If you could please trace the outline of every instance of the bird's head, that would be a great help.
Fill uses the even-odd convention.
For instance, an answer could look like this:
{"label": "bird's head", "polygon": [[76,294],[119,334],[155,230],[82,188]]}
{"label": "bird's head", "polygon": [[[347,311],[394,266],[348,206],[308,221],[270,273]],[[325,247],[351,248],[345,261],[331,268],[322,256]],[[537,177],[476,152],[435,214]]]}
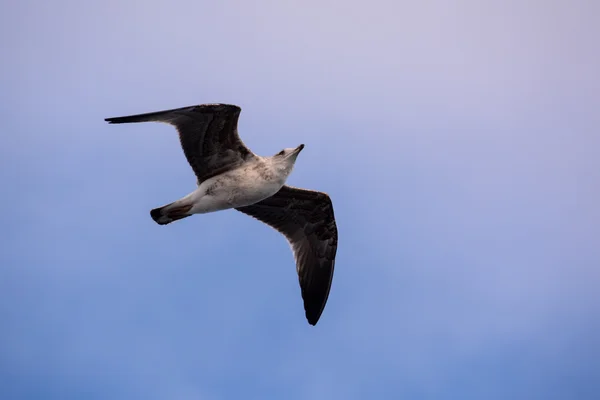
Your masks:
{"label": "bird's head", "polygon": [[304,147],[304,143],[295,148],[286,148],[275,154],[272,158],[274,165],[276,165],[278,169],[285,171],[289,175],[294,165],[298,155]]}

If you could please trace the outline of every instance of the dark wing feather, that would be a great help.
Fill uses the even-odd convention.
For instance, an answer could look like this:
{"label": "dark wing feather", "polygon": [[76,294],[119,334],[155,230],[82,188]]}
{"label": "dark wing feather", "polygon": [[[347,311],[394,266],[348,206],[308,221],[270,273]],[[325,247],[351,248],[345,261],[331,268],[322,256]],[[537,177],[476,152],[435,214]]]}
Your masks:
{"label": "dark wing feather", "polygon": [[274,195],[258,203],[236,209],[269,225],[284,235],[289,242],[293,250],[307,319],[311,325],[315,325],[319,319],[327,301],[333,276],[338,236],[331,199],[324,193],[283,186],[281,190]]}
{"label": "dark wing feather", "polygon": [[198,179],[198,184],[205,180],[238,166],[255,155],[242,143],[237,131],[238,118],[241,111],[240,107],[234,105],[220,104],[205,104],[194,106],[142,114],[104,119],[110,123],[161,122],[173,125],[178,130],[182,148],[187,159]]}

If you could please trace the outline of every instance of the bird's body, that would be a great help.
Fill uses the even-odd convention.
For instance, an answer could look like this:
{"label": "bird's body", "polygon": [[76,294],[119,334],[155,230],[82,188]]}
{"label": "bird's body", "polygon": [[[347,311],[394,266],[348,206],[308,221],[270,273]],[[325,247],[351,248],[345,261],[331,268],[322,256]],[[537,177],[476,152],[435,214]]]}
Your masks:
{"label": "bird's body", "polygon": [[337,231],[331,201],[325,193],[294,188],[284,185],[293,168],[297,157],[304,145],[285,149],[271,157],[261,157],[251,152],[242,142],[237,133],[237,121],[240,111],[238,106],[219,104],[206,104],[151,113],[105,119],[111,123],[124,123],[152,121],[170,123],[178,129],[183,150],[197,177],[197,188],[188,195],[170,204],[151,210],[150,215],[158,224],[165,225],[188,216],[234,208],[269,225],[285,235],[294,252],[307,319],[313,326],[317,322],[327,301],[333,275],[337,242]]}
{"label": "bird's body", "polygon": [[201,182],[195,190],[183,198],[165,206],[152,210],[152,217],[160,224],[166,224],[178,219],[178,216],[188,216],[194,214],[200,214],[247,206],[257,203],[277,193],[285,183],[291,170],[278,168],[277,164],[271,159],[258,156],[254,156],[242,165]]}

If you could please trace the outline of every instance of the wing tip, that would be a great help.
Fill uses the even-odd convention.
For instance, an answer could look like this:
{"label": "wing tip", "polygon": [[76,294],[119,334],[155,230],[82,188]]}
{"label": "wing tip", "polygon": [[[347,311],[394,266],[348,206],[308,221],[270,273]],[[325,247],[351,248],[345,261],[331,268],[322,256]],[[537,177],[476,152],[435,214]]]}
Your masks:
{"label": "wing tip", "polygon": [[331,267],[327,269],[329,275],[325,285],[321,286],[320,295],[315,296],[310,294],[303,288],[301,288],[302,296],[304,304],[305,314],[307,320],[310,325],[315,326],[324,312],[326,306],[329,298],[335,267],[335,259],[331,261]]}
{"label": "wing tip", "polygon": [[312,326],[316,326],[316,325],[320,318],[320,315],[315,317],[316,316],[310,316],[309,317],[308,312],[306,316],[308,323]]}
{"label": "wing tip", "polygon": [[326,305],[329,295],[329,290],[327,290],[327,295],[322,300],[318,306],[314,303],[308,302],[304,299],[305,316],[309,324],[313,326],[317,324],[321,317]]}
{"label": "wing tip", "polygon": [[238,115],[241,111],[241,107],[233,104],[221,103],[207,103],[205,104],[201,104],[173,109],[154,112],[118,117],[105,118],[104,120],[110,124],[132,123],[139,122],[161,121],[154,118],[158,116],[158,115],[172,112],[196,110],[202,111],[203,110],[210,110],[213,112],[228,111],[231,113],[232,111]]}
{"label": "wing tip", "polygon": [[106,118],[103,120],[107,122],[110,124],[117,124],[131,122],[140,122],[131,117],[109,117],[111,118]]}

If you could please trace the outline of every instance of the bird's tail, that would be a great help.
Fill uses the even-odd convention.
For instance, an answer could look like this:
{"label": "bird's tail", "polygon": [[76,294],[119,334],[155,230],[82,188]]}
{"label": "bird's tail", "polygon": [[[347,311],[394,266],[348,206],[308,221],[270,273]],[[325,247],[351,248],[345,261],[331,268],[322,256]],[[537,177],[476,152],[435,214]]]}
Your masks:
{"label": "bird's tail", "polygon": [[193,214],[188,213],[192,207],[192,204],[183,205],[178,201],[166,205],[149,211],[151,216],[154,221],[161,225],[165,225],[178,220],[191,216]]}

